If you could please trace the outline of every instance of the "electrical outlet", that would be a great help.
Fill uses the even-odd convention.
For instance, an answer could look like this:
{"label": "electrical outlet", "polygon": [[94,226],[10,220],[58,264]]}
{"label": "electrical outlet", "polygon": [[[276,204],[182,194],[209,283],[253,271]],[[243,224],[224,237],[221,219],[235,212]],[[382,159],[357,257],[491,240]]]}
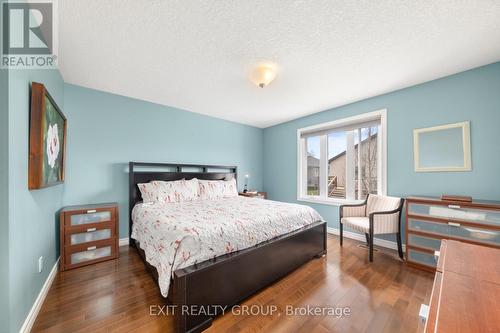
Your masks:
{"label": "electrical outlet", "polygon": [[39,256],[38,263],[38,271],[40,274],[43,270],[43,256],[41,256],[40,258]]}

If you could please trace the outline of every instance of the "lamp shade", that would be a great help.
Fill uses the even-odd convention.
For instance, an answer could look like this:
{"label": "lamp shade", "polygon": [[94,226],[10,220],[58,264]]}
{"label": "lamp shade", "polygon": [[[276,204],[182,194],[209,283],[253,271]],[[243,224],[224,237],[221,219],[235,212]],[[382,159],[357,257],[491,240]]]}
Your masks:
{"label": "lamp shade", "polygon": [[250,79],[253,83],[257,85],[258,87],[263,88],[270,84],[276,77],[276,67],[270,64],[263,64],[258,66],[257,66],[251,74]]}

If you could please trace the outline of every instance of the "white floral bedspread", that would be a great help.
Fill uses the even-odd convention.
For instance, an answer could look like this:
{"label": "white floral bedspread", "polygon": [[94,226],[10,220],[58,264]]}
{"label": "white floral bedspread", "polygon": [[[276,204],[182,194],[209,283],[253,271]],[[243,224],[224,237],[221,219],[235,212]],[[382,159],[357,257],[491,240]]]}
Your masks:
{"label": "white floral bedspread", "polygon": [[293,231],[312,223],[323,220],[321,216],[309,206],[285,203],[255,198],[234,197],[225,199],[211,200],[199,200],[169,203],[140,203],[135,206],[132,213],[133,223],[132,237],[140,242],[140,247],[145,251],[146,261],[158,269],[160,290],[163,296],[167,296],[173,271],[210,259],[217,256],[251,247],[262,242]]}

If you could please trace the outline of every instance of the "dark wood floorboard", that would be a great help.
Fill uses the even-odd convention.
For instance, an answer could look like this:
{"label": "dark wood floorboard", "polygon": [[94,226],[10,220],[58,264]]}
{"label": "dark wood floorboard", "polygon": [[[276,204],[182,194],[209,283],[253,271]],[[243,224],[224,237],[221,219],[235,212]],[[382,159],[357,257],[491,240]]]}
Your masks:
{"label": "dark wood floorboard", "polygon": [[[328,235],[328,252],[327,257],[313,260],[281,280],[245,301],[243,305],[276,305],[279,311],[270,316],[237,315],[230,312],[218,318],[207,332],[419,332],[424,330],[418,319],[420,303],[428,303],[432,287],[433,274],[411,268],[398,260],[396,252],[380,248],[374,255],[374,263],[368,263],[367,249],[359,247],[359,242],[346,239],[343,248],[339,247],[338,236]],[[135,250],[128,247],[120,247],[120,259],[58,273],[36,320],[32,332],[173,332],[173,321],[171,316],[150,316],[150,306],[165,304],[156,285]],[[296,307],[326,307],[330,306],[349,307],[351,312],[349,316],[338,318],[332,316],[286,315],[286,305]]]}

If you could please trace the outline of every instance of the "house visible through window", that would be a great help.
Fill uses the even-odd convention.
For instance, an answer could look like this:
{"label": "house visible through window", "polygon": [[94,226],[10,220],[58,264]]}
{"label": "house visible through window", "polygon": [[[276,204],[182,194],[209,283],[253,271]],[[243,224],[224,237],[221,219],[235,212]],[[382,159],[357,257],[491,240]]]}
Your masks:
{"label": "house visible through window", "polygon": [[378,194],[385,194],[385,150],[386,143],[384,138],[385,126],[385,110],[322,124],[298,130],[299,159],[298,168],[299,172],[298,199],[320,201],[330,203],[364,200],[368,193]]}

